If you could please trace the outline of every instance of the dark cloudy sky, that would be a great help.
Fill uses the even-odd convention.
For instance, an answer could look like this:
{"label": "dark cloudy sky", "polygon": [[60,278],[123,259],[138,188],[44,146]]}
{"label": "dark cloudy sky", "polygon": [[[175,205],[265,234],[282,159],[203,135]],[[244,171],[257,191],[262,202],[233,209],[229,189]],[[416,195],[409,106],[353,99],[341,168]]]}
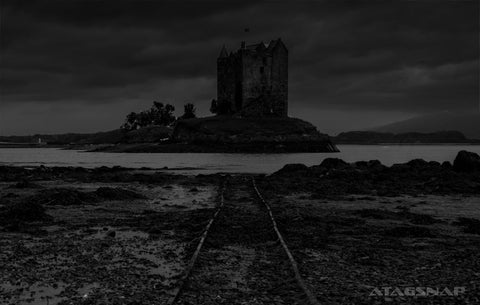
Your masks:
{"label": "dark cloudy sky", "polygon": [[[479,1],[332,1],[271,1],[259,3],[244,1],[78,1],[1,1],[0,115],[0,135],[19,134],[98,131],[118,128],[126,113],[147,108],[153,100],[172,103],[177,107],[177,116],[185,102],[194,102],[200,115],[208,115],[209,101],[216,96],[216,58],[223,43],[231,50],[238,48],[242,39],[252,43],[281,37],[289,49],[289,95],[290,115],[312,121],[321,131],[333,134],[347,130],[367,128],[421,114],[442,111],[478,111],[479,87]],[[244,28],[250,28],[250,33],[244,33]]]}

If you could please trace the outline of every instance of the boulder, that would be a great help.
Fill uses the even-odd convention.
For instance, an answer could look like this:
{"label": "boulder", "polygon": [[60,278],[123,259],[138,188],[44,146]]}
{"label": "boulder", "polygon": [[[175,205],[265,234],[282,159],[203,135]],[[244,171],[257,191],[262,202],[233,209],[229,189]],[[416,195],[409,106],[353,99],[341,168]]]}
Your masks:
{"label": "boulder", "polygon": [[406,163],[406,164],[412,168],[418,169],[422,169],[426,167],[428,167],[429,163],[426,161],[422,159],[414,159],[410,161]]}
{"label": "boulder", "polygon": [[479,155],[475,153],[462,150],[457,155],[454,161],[454,162],[453,166],[454,170],[461,172],[467,172],[480,171],[480,157]]}
{"label": "boulder", "polygon": [[343,169],[351,166],[349,164],[341,159],[337,158],[326,158],[319,166],[328,169]]}
{"label": "boulder", "polygon": [[378,160],[372,160],[368,161],[358,161],[354,163],[355,167],[359,169],[365,170],[370,170],[377,171],[386,169],[387,167],[384,165]]}
{"label": "boulder", "polygon": [[452,164],[448,161],[444,161],[441,165],[443,169],[450,170],[452,169]]}
{"label": "boulder", "polygon": [[274,175],[286,175],[290,174],[295,173],[307,172],[309,169],[306,165],[302,164],[286,164],[283,168],[273,174]]}

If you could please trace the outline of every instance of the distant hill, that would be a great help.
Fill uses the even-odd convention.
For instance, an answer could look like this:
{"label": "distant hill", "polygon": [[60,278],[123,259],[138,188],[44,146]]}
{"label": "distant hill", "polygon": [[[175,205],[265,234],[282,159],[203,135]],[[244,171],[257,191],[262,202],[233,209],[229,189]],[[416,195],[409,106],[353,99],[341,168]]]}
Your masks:
{"label": "distant hill", "polygon": [[110,131],[93,133],[91,134],[80,134],[72,133],[62,134],[44,135],[40,134],[25,136],[0,136],[0,142],[11,143],[30,143],[37,144],[40,138],[43,143],[54,145],[82,144],[106,144],[129,143],[151,143],[158,142],[162,139],[167,138],[171,135],[172,129],[164,126],[150,126],[128,132],[117,129]]}
{"label": "distant hill", "polygon": [[399,133],[415,132],[426,133],[430,133],[445,130],[454,130],[459,131],[464,134],[467,138],[474,139],[480,139],[480,112],[463,113],[445,112],[417,117],[410,119],[382,126],[372,129],[372,131],[382,132]]}
{"label": "distant hill", "polygon": [[455,131],[443,131],[431,133],[413,133],[415,132],[397,134],[391,133],[386,133],[367,131],[352,131],[341,133],[331,139],[337,144],[380,144],[384,143],[407,144],[434,144],[457,143],[480,143],[480,140],[471,140],[466,138],[461,132]]}

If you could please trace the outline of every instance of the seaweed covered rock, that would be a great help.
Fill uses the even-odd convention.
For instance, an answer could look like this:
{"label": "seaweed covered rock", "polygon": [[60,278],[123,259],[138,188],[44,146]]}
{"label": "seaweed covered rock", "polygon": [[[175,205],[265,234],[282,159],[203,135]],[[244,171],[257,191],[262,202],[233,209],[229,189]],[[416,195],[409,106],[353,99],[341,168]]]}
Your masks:
{"label": "seaweed covered rock", "polygon": [[422,159],[414,159],[409,161],[405,164],[407,165],[411,168],[416,169],[422,169],[429,166],[429,162],[426,161]]}
{"label": "seaweed covered rock", "polygon": [[297,174],[300,173],[304,173],[308,172],[309,168],[306,165],[302,164],[286,164],[285,166],[278,171],[273,174],[276,175],[288,175],[293,173]]}
{"label": "seaweed covered rock", "polygon": [[451,170],[453,168],[452,164],[448,161],[444,161],[441,165],[444,170]]}
{"label": "seaweed covered rock", "polygon": [[440,175],[442,171],[449,169],[444,167],[438,162],[434,161],[428,162],[422,159],[415,159],[405,163],[392,165],[390,169],[395,174],[402,175],[406,175],[419,177],[424,176],[424,177],[428,176],[432,177]]}
{"label": "seaweed covered rock", "polygon": [[[480,194],[480,182],[478,175],[460,172],[457,159],[457,170],[447,162],[441,163],[434,161],[427,161],[420,159],[415,159],[406,163],[396,164],[389,167],[383,165],[377,160],[356,162],[351,164],[336,158],[326,158],[321,164],[308,167],[300,164],[288,165],[267,178],[272,188],[276,188],[280,192],[311,192],[315,198],[324,198],[330,196],[341,196],[349,194],[385,196],[397,196],[403,194],[415,195],[420,194]],[[478,155],[467,153],[472,164],[469,168],[474,168]],[[428,221],[420,218],[419,222]]]}
{"label": "seaweed covered rock", "polygon": [[461,172],[467,172],[480,171],[480,157],[479,155],[475,153],[462,150],[457,155],[454,161],[454,162],[453,166],[454,170]]}
{"label": "seaweed covered rock", "polygon": [[319,166],[328,169],[343,169],[351,167],[351,165],[341,159],[337,158],[326,158]]}
{"label": "seaweed covered rock", "polygon": [[354,164],[357,169],[368,170],[378,171],[386,169],[387,167],[384,165],[378,160],[371,160],[369,161],[358,161],[354,163]]}

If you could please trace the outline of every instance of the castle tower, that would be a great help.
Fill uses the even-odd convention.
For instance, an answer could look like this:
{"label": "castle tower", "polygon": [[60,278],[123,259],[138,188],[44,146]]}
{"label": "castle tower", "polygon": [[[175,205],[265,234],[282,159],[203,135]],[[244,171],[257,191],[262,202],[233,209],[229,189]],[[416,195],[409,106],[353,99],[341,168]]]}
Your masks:
{"label": "castle tower", "polygon": [[250,45],[246,45],[242,42],[241,48],[234,53],[228,54],[224,45],[217,60],[217,101],[229,104],[232,112],[245,116],[255,117],[270,116],[277,116],[284,117],[288,115],[288,50],[280,39],[272,40],[269,44],[261,43]]}

